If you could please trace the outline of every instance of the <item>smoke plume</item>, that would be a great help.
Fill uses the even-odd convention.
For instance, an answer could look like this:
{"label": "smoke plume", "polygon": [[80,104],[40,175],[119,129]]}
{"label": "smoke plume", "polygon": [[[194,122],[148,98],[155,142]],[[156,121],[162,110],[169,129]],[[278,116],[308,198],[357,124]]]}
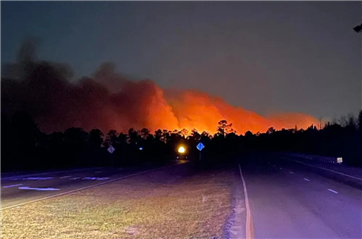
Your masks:
{"label": "smoke plume", "polygon": [[232,123],[238,134],[243,134],[249,130],[254,133],[259,132],[266,132],[270,126],[276,129],[287,128],[305,128],[317,123],[316,119],[309,115],[291,113],[265,117],[239,107],[233,107],[219,97],[195,90],[184,91],[172,89],[162,89],[151,80],[133,80],[115,71],[115,67],[110,63],[104,63],[89,77],[84,77],[75,83],[70,82],[72,72],[69,66],[60,63],[41,61],[36,58],[34,45],[26,42],[19,51],[17,63],[3,65],[1,86],[2,112],[9,115],[19,110],[27,111],[35,120],[41,130],[45,132],[62,131],[71,127],[80,127],[88,131],[94,128],[98,128],[105,132],[114,129],[121,133],[132,127],[136,129],[148,128],[151,132],[158,129],[179,130],[186,128],[189,132],[193,129],[215,133],[218,121],[224,119]]}

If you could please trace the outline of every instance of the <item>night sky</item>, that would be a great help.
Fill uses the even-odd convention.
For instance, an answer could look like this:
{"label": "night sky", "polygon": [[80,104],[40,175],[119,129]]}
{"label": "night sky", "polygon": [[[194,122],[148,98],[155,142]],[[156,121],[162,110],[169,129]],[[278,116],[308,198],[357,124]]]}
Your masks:
{"label": "night sky", "polygon": [[214,2],[30,2],[1,2],[1,62],[15,62],[17,52],[23,39],[32,36],[39,38],[38,56],[41,59],[68,63],[73,69],[75,82],[79,77],[91,75],[102,62],[113,62],[116,66],[117,71],[139,78],[150,78],[163,88],[197,89],[221,97],[234,106],[241,106],[261,114],[292,111],[310,114],[318,118],[323,117],[333,118],[350,113],[356,113],[361,107],[361,74],[362,35],[353,31],[353,27],[362,23],[362,2]]}

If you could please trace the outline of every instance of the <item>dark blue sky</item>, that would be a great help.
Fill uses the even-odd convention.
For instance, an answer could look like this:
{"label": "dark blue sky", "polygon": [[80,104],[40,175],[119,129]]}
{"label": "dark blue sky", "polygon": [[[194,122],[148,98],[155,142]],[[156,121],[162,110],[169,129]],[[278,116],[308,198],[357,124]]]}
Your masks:
{"label": "dark blue sky", "polygon": [[70,63],[77,77],[90,74],[104,61],[114,62],[119,72],[142,78],[151,78],[163,88],[195,88],[221,97],[234,106],[240,106],[264,114],[272,112],[289,111],[303,112],[319,117],[334,117],[361,109],[362,71],[362,36],[351,29],[362,22],[362,2],[181,2],[1,2],[1,62],[14,62],[21,42],[26,36],[34,36],[41,39],[37,55],[42,59]]}

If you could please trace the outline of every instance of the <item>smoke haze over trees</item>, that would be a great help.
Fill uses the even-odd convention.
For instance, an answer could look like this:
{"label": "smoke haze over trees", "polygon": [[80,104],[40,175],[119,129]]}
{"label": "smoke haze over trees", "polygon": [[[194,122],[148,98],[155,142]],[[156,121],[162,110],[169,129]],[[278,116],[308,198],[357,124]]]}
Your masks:
{"label": "smoke haze over trees", "polygon": [[56,131],[63,131],[71,127],[79,127],[88,131],[98,127],[103,133],[113,129],[119,132],[126,132],[130,127],[137,128],[148,128],[151,132],[158,129],[179,130],[185,129],[190,132],[194,129],[215,133],[215,126],[219,121],[224,119],[233,123],[233,127],[239,135],[249,131],[254,133],[265,132],[270,126],[278,129],[294,127],[296,124],[300,128],[306,128],[318,122],[314,117],[299,113],[284,113],[274,116],[265,117],[239,107],[233,107],[220,98],[195,90],[160,89],[152,80],[133,80],[126,76],[116,72],[113,63],[105,63],[98,67],[90,77],[83,77],[75,83],[70,81],[72,77],[72,69],[66,64],[37,60],[34,40],[26,40],[19,51],[16,64],[4,64],[2,74],[2,112],[9,116],[18,111],[27,112],[35,121],[41,130],[48,133]]}

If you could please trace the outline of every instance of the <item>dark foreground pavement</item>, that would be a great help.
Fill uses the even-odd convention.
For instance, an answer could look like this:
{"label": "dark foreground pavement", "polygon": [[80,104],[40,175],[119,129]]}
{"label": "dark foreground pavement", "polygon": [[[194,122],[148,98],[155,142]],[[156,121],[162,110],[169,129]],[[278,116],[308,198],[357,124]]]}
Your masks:
{"label": "dark foreground pavement", "polygon": [[263,154],[248,155],[247,159],[241,166],[246,185],[249,201],[254,233],[254,238],[296,238],[300,239],[309,238],[327,239],[336,238],[362,238],[362,191],[345,181],[339,178],[341,175],[334,177],[330,175],[324,175],[323,170],[319,170],[315,168],[310,168],[271,155]]}

